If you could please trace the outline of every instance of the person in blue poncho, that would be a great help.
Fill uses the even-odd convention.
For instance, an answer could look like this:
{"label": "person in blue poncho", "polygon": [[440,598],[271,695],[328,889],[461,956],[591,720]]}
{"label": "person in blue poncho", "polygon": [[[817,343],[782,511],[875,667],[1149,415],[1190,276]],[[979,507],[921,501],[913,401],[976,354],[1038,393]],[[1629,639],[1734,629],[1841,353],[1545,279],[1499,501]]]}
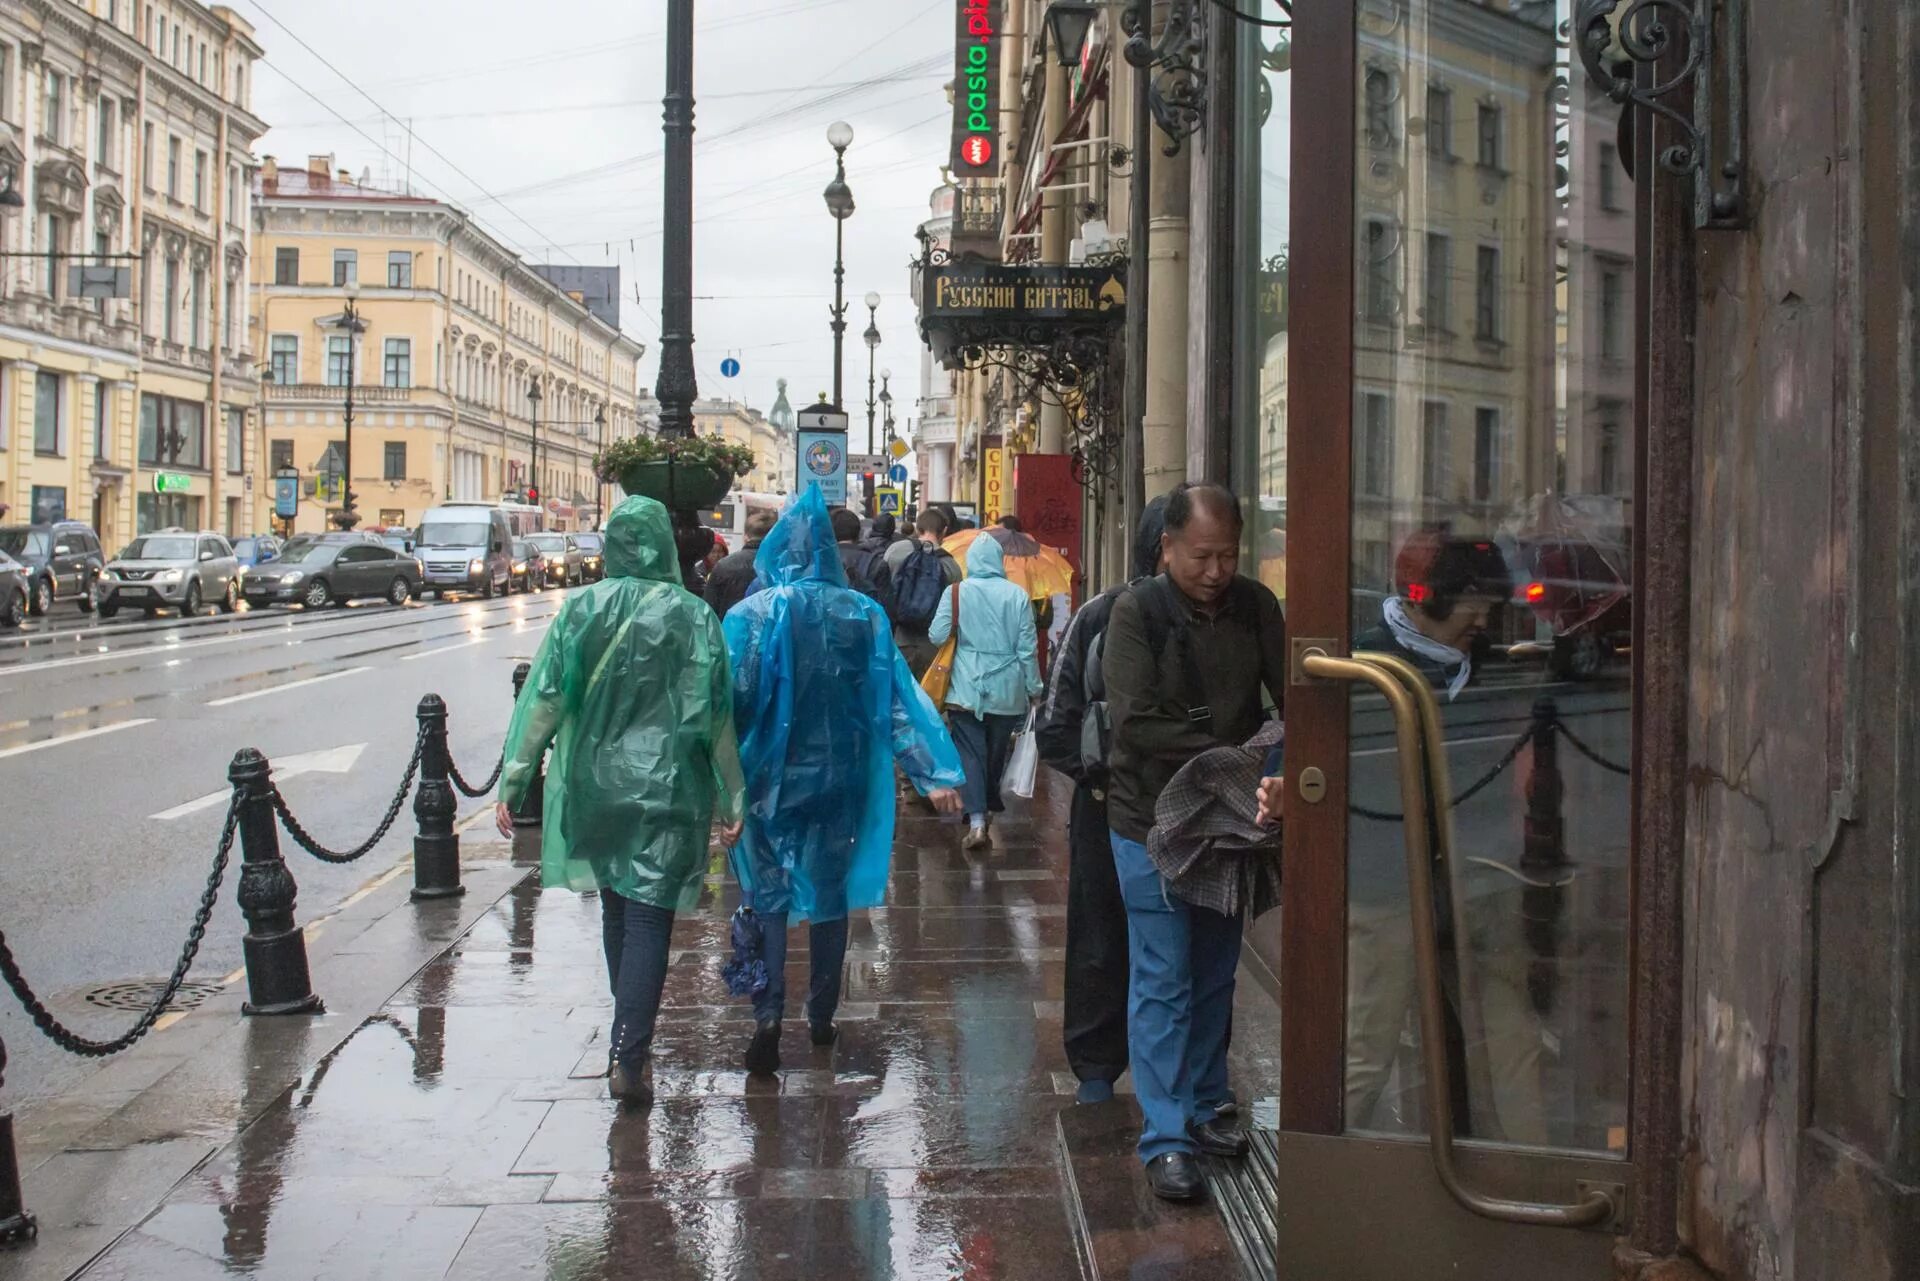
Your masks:
{"label": "person in blue poncho", "polygon": [[959,813],[963,768],[947,729],[893,641],[891,624],[882,606],[849,586],[825,501],[815,485],[791,502],[759,549],[754,568],[763,589],[743,600],[725,617],[724,632],[735,675],[734,710],[748,799],[744,836],[732,862],[759,929],[768,984],[754,996],[757,1027],[745,1059],[750,1073],[778,1070],[788,915],[809,919],[812,978],[807,1011],[814,1046],[833,1043],[850,911],[881,904],[887,887],[895,819],[894,763],[941,813]]}

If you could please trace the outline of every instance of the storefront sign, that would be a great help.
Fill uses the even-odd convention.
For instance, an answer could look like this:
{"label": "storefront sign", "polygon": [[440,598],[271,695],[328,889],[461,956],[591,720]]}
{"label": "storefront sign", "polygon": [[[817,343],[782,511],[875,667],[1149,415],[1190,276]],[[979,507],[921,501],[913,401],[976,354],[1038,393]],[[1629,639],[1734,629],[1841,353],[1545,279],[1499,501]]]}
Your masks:
{"label": "storefront sign", "polygon": [[997,149],[999,117],[999,42],[1002,28],[1003,0],[957,0],[956,66],[953,92],[952,171],[962,178],[997,176],[1000,167]]}
{"label": "storefront sign", "polygon": [[998,523],[1005,511],[1005,448],[996,447],[985,450],[984,497],[982,516],[982,527]]}
{"label": "storefront sign", "polygon": [[842,430],[814,430],[798,431],[798,473],[802,491],[808,483],[817,483],[828,506],[845,506],[847,499],[847,473],[846,432]]}
{"label": "storefront sign", "polygon": [[153,489],[156,494],[177,494],[189,492],[192,487],[192,477],[183,474],[166,472],[155,472],[153,478]]}
{"label": "storefront sign", "polygon": [[942,319],[981,319],[1014,325],[1037,322],[1056,322],[1092,326],[1118,325],[1124,321],[1126,301],[1125,267],[1007,265],[982,262],[959,262],[938,267],[925,274],[923,317],[929,325]]}

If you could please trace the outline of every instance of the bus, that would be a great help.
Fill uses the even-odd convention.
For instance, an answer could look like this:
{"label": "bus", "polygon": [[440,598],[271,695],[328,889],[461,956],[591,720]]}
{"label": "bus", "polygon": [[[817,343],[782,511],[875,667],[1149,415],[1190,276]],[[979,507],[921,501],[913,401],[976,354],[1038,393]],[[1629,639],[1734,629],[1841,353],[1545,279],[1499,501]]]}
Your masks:
{"label": "bus", "polygon": [[724,537],[731,550],[738,550],[744,546],[747,517],[755,510],[767,510],[777,516],[784,508],[786,497],[778,494],[734,491],[716,508],[702,510],[699,514],[700,524]]}

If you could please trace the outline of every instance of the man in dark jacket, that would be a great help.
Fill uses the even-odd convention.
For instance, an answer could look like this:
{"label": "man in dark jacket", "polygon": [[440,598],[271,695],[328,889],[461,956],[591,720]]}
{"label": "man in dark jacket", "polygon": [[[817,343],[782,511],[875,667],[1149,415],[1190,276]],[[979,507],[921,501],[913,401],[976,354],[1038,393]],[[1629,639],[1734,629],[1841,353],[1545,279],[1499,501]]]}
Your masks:
{"label": "man in dark jacket", "polygon": [[777,520],[777,513],[767,509],[756,509],[748,515],[746,522],[746,541],[743,548],[722,558],[708,575],[704,595],[709,605],[722,617],[751,592],[755,579],[755,558],[759,547]]}
{"label": "man in dark jacket", "polygon": [[1217,485],[1180,486],[1169,498],[1163,542],[1168,572],[1130,588],[1114,605],[1106,636],[1103,667],[1113,727],[1108,804],[1116,869],[1127,911],[1130,946],[1129,1061],[1145,1124],[1138,1148],[1153,1192],[1166,1199],[1193,1199],[1203,1188],[1194,1153],[1244,1156],[1248,1140],[1221,1118],[1216,1101],[1228,1097],[1226,1053],[1243,921],[1173,897],[1146,848],[1160,793],[1183,765],[1207,750],[1250,740],[1268,716],[1261,695],[1263,684],[1278,709],[1285,694],[1287,641],[1281,607],[1268,588],[1237,575],[1242,520],[1235,496]]}
{"label": "man in dark jacket", "polygon": [[893,614],[891,575],[882,552],[870,550],[861,544],[860,517],[843,507],[832,510],[831,520],[840,558],[850,586],[879,603],[891,618]]}
{"label": "man in dark jacket", "polygon": [[[1105,721],[1104,638],[1115,602],[1129,587],[1121,585],[1093,598],[1073,616],[1055,657],[1046,699],[1035,727],[1041,758],[1075,782],[1069,825],[1070,852],[1063,1029],[1066,1056],[1079,1084],[1076,1102],[1091,1103],[1109,1100],[1128,1063],[1127,1010],[1129,965],[1126,909],[1116,874],[1108,814],[1106,761],[1096,759],[1100,724]],[[1152,501],[1142,514],[1133,549],[1134,582],[1159,574],[1163,566],[1162,539],[1167,499]],[[1097,742],[1085,741],[1090,730]]]}

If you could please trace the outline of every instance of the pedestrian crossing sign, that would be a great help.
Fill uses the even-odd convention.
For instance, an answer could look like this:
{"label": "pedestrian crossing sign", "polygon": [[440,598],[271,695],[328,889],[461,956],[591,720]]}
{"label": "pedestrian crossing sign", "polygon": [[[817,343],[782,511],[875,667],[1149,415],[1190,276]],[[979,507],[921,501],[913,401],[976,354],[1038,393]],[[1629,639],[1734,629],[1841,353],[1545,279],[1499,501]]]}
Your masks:
{"label": "pedestrian crossing sign", "polygon": [[875,488],[876,514],[898,516],[902,514],[902,490],[896,486],[880,486]]}

